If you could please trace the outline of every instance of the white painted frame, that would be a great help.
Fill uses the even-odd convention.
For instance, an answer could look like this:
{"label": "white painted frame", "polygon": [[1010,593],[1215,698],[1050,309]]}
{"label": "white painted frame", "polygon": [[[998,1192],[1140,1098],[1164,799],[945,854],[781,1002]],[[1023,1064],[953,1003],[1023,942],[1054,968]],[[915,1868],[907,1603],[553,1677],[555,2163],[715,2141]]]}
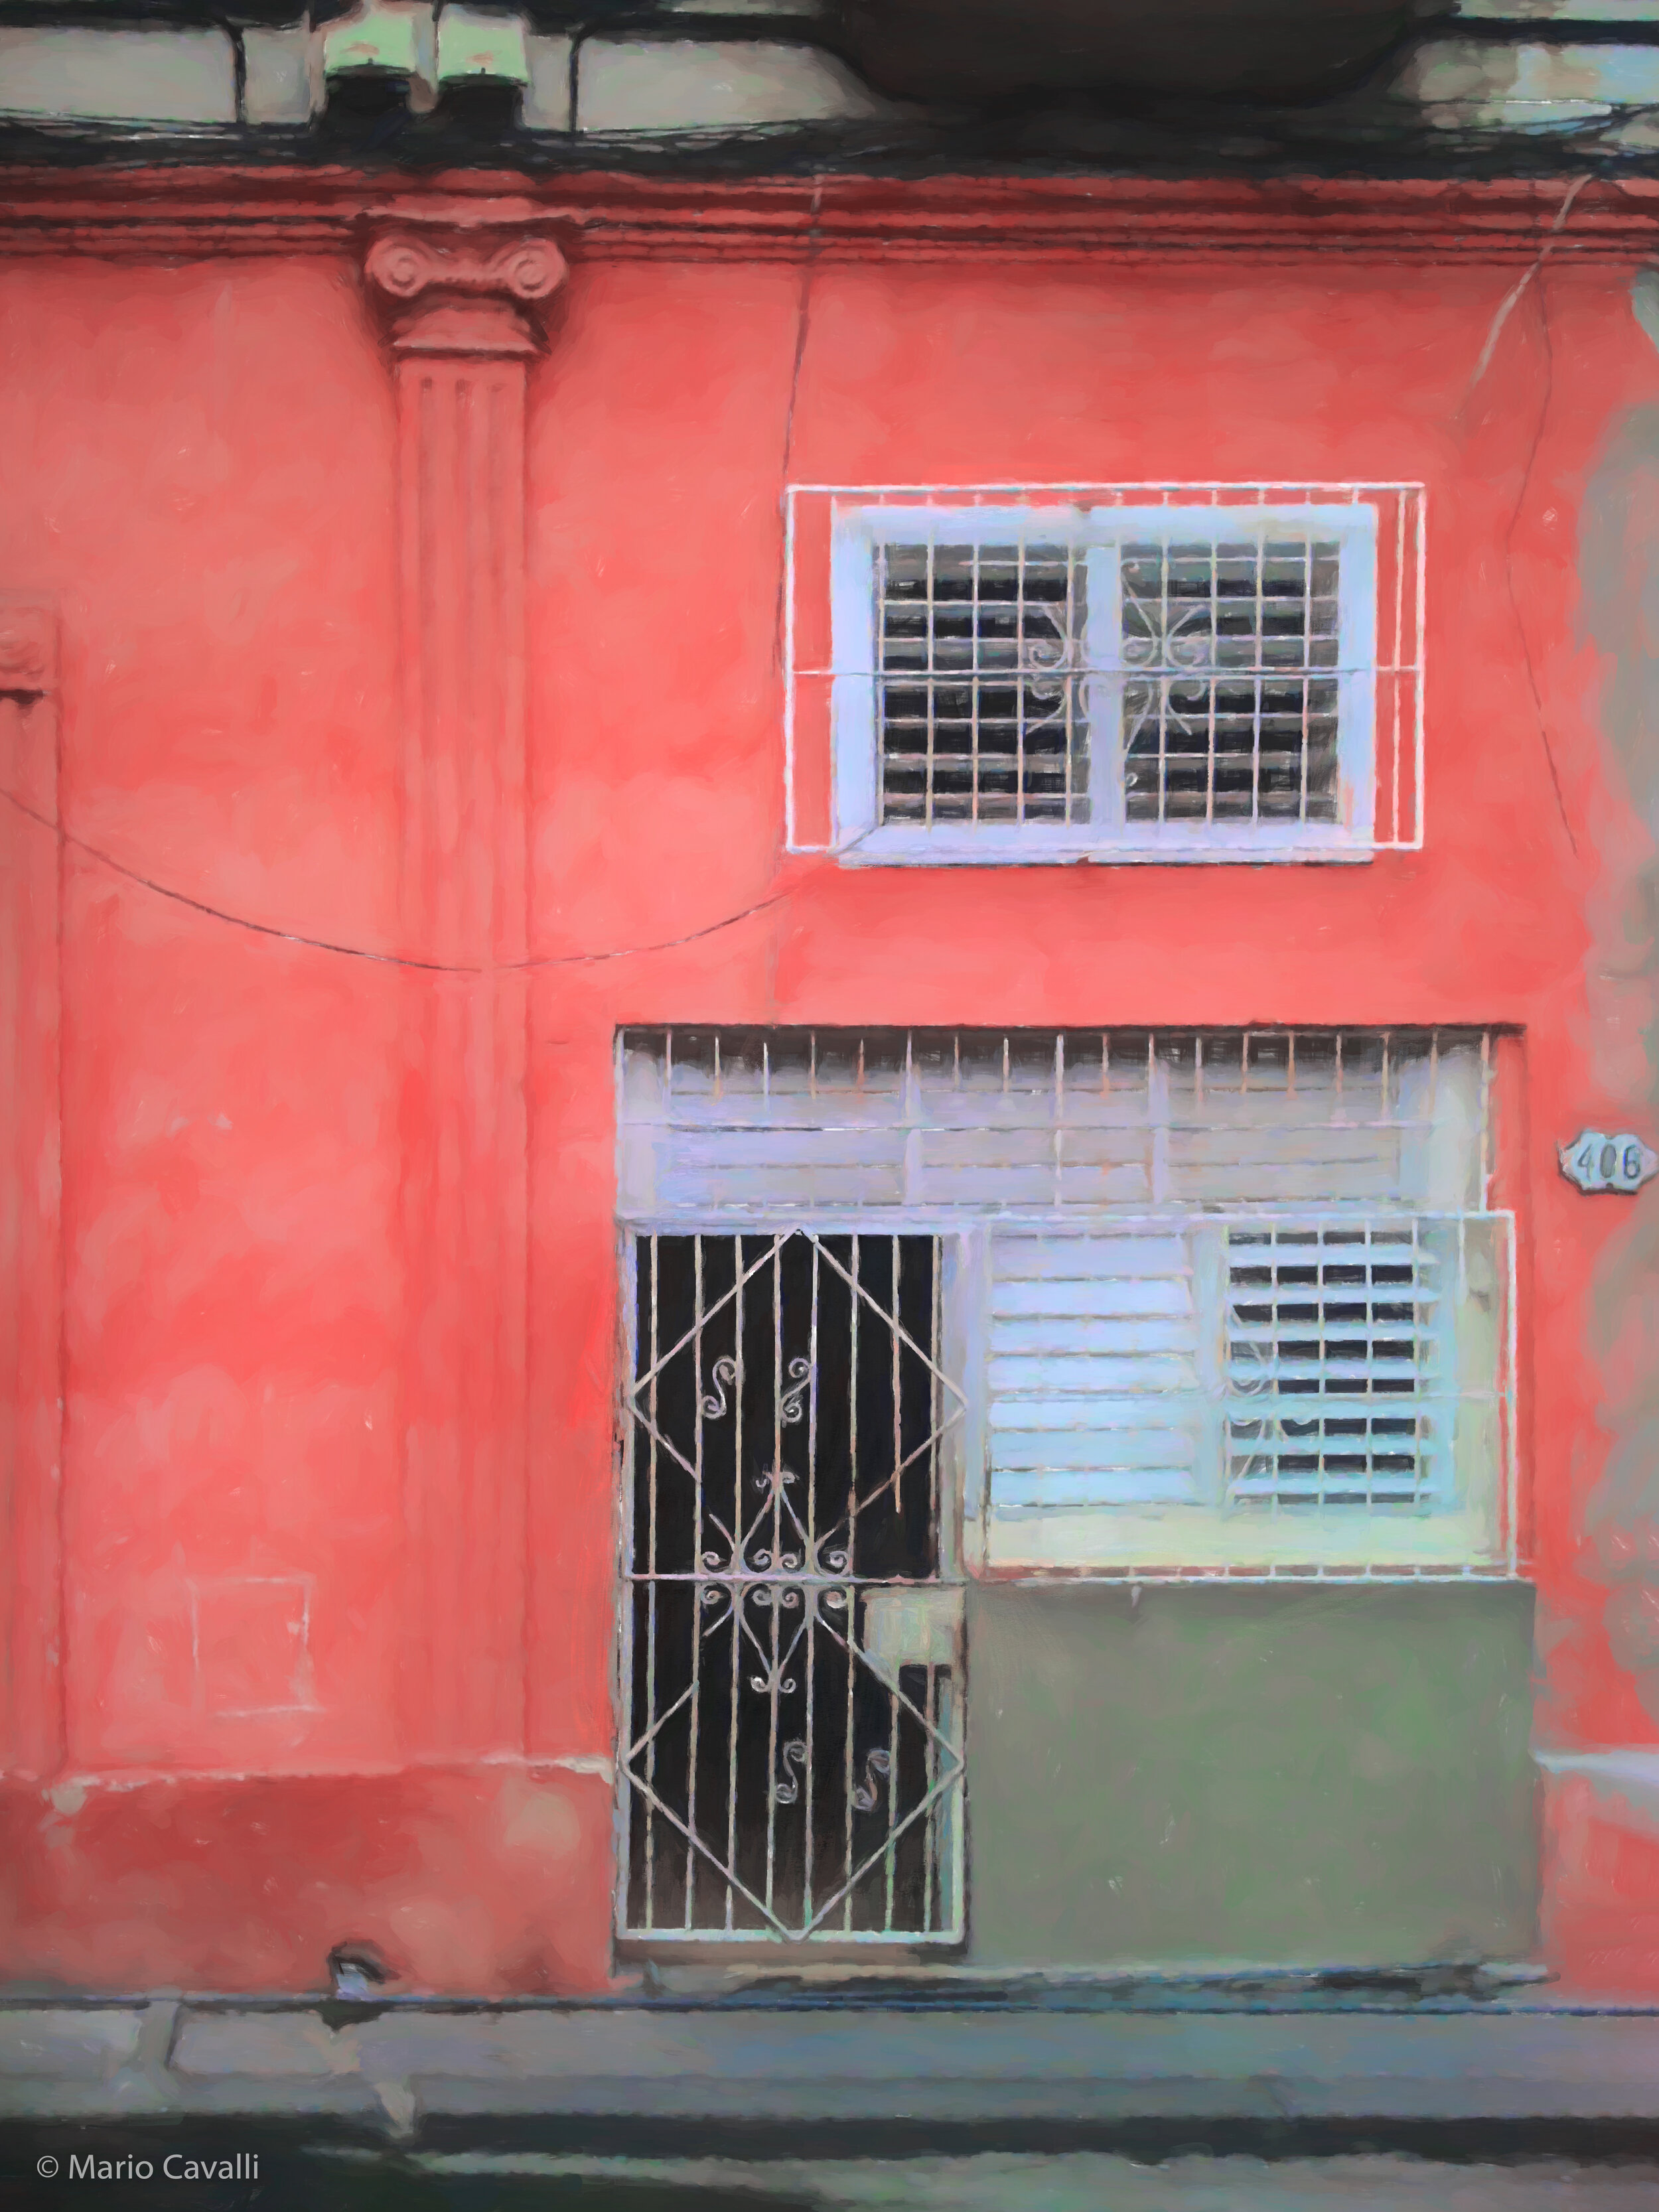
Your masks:
{"label": "white painted frame", "polygon": [[[836,504],[830,547],[833,848],[845,865],[965,865],[1364,860],[1373,857],[1376,769],[1377,511],[1352,497],[1344,504],[1071,506]],[[1132,537],[1234,543],[1286,530],[1334,539],[1340,547],[1339,601],[1338,702],[1338,820],[1334,823],[1130,823],[1124,820],[1121,763],[1121,684],[1130,671],[1123,660],[1117,558]],[[1039,522],[1045,539],[1085,550],[1089,577],[1085,645],[1091,822],[1087,823],[884,824],[879,821],[878,646],[874,581],[878,544],[986,544],[1030,535]]]}

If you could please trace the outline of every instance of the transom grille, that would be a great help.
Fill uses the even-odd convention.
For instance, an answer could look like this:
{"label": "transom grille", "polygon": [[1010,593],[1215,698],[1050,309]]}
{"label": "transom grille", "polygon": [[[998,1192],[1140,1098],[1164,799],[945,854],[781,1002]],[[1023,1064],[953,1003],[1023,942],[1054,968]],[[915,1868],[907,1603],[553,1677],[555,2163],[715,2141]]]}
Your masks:
{"label": "transom grille", "polygon": [[1083,822],[1088,819],[1087,759],[1080,671],[1085,612],[1085,562],[1076,547],[1036,543],[951,545],[930,544],[878,547],[882,819],[915,823]]}
{"label": "transom grille", "polygon": [[1437,1421],[1430,1401],[1444,1384],[1440,1352],[1449,1318],[1443,1307],[1443,1256],[1431,1247],[1429,1225],[1414,1221],[1382,1225],[1232,1229],[1227,1241],[1228,1501],[1234,1505],[1414,1507],[1428,1503]]}
{"label": "transom grille", "polygon": [[651,1236],[636,1240],[635,1350],[627,1420],[632,1492],[623,1934],[649,1937],[911,1942],[954,1938],[960,1923],[960,1590],[945,1580],[939,1445],[963,1402],[939,1365],[940,1253],[932,1236],[818,1235],[799,1230],[781,1234]]}
{"label": "transom grille", "polygon": [[1129,822],[1210,821],[1335,822],[1338,805],[1340,548],[1335,542],[1275,538],[1251,542],[1131,543],[1124,547],[1121,568],[1123,661],[1131,671],[1123,690],[1125,812]]}

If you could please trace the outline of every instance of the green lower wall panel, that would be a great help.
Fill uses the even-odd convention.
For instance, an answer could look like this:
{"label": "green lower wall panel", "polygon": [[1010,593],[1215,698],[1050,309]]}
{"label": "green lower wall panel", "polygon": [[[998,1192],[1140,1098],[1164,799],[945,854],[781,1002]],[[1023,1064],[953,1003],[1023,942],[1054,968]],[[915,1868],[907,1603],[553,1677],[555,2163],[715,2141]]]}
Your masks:
{"label": "green lower wall panel", "polygon": [[1451,1958],[1524,1959],[1534,1946],[1537,1850],[1534,1772],[1528,1756],[1533,1592],[1516,1583],[1297,1589],[1189,1585],[1023,1587],[980,1583],[969,1593],[969,1960],[988,1967],[1403,1964]]}

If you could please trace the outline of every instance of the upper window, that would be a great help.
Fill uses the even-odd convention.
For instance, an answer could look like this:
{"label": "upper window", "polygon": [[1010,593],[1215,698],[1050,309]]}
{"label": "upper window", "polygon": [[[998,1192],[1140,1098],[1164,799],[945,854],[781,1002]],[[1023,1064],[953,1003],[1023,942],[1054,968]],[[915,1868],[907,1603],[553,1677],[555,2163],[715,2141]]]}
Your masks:
{"label": "upper window", "polygon": [[[1405,493],[1221,500],[1216,487],[1205,504],[1192,495],[969,500],[968,495],[796,495],[792,536],[791,841],[868,862],[1363,859],[1380,846],[1417,842],[1417,605],[1407,574],[1420,567],[1420,499]],[[828,740],[827,835],[811,836],[813,751]],[[809,578],[827,569],[828,625],[815,623]]]}

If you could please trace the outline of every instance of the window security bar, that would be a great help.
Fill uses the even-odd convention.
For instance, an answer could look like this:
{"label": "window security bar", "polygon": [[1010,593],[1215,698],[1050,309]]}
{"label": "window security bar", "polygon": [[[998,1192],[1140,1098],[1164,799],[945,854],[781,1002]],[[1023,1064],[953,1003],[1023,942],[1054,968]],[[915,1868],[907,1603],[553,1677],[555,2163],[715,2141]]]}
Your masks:
{"label": "window security bar", "polygon": [[623,1437],[629,1514],[623,1672],[624,1728],[619,1935],[655,1941],[935,1945],[961,1936],[961,1592],[944,1455],[965,1399],[941,1364],[939,1240],[926,1236],[821,1236],[797,1229],[776,1234],[648,1235],[635,1242]]}
{"label": "window security bar", "polygon": [[902,1031],[673,1030],[626,1032],[618,1041],[619,1211],[638,1237],[755,1234],[938,1239],[945,1339],[935,1359],[964,1403],[940,1438],[963,1468],[962,1559],[976,1573],[1436,1575],[1516,1571],[1515,1242],[1496,1160],[1492,1107],[1505,1038],[1492,1031]]}
{"label": "window security bar", "polygon": [[786,805],[788,847],[888,859],[1329,857],[1422,843],[1425,495],[1419,485],[1370,484],[1203,484],[792,488],[787,501]]}
{"label": "window security bar", "polygon": [[1495,1172],[1490,1115],[1498,1039],[1484,1030],[674,1030],[627,1031],[618,1041],[620,1210],[633,1220],[810,1210],[825,1214],[1026,1212],[1059,1218],[1155,1210],[1489,1210]]}

